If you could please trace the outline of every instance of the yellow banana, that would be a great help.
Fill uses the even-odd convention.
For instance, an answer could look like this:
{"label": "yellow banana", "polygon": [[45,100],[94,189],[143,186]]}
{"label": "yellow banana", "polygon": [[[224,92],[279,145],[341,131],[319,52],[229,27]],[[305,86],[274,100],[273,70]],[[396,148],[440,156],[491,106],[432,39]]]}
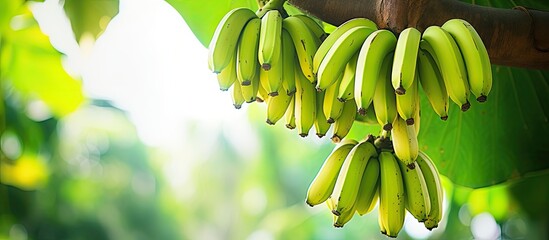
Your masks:
{"label": "yellow banana", "polygon": [[427,187],[423,174],[420,168],[417,164],[417,162],[411,163],[415,166],[412,168],[407,167],[402,161],[398,161],[403,178],[405,193],[406,194],[405,205],[406,209],[420,222],[427,220],[427,216],[431,209],[431,204]]}
{"label": "yellow banana", "polygon": [[322,203],[328,199],[332,193],[333,190],[340,171],[346,158],[355,145],[359,143],[355,140],[350,139],[346,139],[338,144],[336,146],[324,162],[308,189],[306,203],[310,206],[314,206]]}
{"label": "yellow banana", "polygon": [[326,89],[324,96],[324,101],[322,105],[319,105],[323,108],[321,112],[323,112],[329,124],[334,123],[336,119],[338,119],[342,112],[344,103],[338,100],[337,97],[339,88],[339,84],[342,78],[343,73],[336,82]]}
{"label": "yellow banana", "polygon": [[420,101],[418,87],[419,81],[416,75],[416,78],[408,89],[407,93],[399,96],[397,93],[396,100],[396,104],[398,113],[402,119],[405,119],[408,125],[414,125],[414,116],[416,111],[417,103]]}
{"label": "yellow banana", "polygon": [[434,228],[438,227],[438,224],[442,218],[443,214],[443,196],[444,194],[439,175],[438,171],[436,167],[430,158],[424,153],[420,152],[417,159],[417,163],[419,167],[422,171],[429,194],[431,209],[424,224],[427,229],[431,230]]}
{"label": "yellow banana", "polygon": [[216,29],[209,45],[208,64],[210,70],[216,73],[220,73],[229,63],[236,53],[237,44],[241,33],[249,19],[257,18],[256,14],[248,8],[237,8],[228,12],[221,20]]}
{"label": "yellow banana", "polygon": [[359,190],[358,196],[355,204],[357,212],[361,215],[366,214],[372,210],[374,205],[377,200],[376,194],[379,182],[379,175],[380,173],[379,160],[373,156],[368,162],[361,180]]}
{"label": "yellow banana", "polygon": [[349,61],[346,65],[344,72],[342,74],[342,79],[340,83],[338,95],[338,100],[342,102],[344,102],[350,99],[353,99],[354,97],[355,78],[356,72],[356,67],[358,56],[358,51]]}
{"label": "yellow banana", "polygon": [[387,30],[377,30],[367,37],[361,49],[358,57],[356,70],[354,94],[359,114],[363,115],[366,114],[366,110],[371,103],[375,92],[375,88],[383,61],[390,52],[394,51],[397,39],[393,33]]}
{"label": "yellow banana", "polygon": [[421,49],[419,53],[418,66],[419,79],[423,90],[429,101],[433,109],[442,120],[447,120],[448,116],[448,112],[449,100],[446,88],[440,71],[435,61],[428,51]]}
{"label": "yellow banana", "polygon": [[351,208],[343,212],[338,216],[335,216],[334,219],[334,227],[338,228],[342,228],[345,224],[351,220],[354,215],[356,211],[356,206],[353,205]]}
{"label": "yellow banana", "polygon": [[242,31],[238,45],[237,51],[236,71],[238,79],[241,85],[250,85],[253,77],[259,64],[257,59],[259,39],[260,30],[261,24],[261,20],[257,18],[252,18],[246,25],[243,31]]}
{"label": "yellow banana", "polygon": [[266,122],[270,125],[274,125],[277,121],[283,117],[287,110],[290,104],[292,98],[293,97],[286,94],[281,94],[281,95],[273,97],[269,97],[268,101],[267,102],[267,118]]}
{"label": "yellow banana", "polygon": [[355,118],[357,114],[357,109],[355,101],[348,101],[344,103],[342,112],[339,118],[334,122],[334,126],[333,135],[331,140],[336,143],[340,142],[349,132],[354,122]]}
{"label": "yellow banana", "polygon": [[292,38],[296,51],[298,58],[301,71],[308,80],[312,83],[316,83],[316,78],[313,72],[313,59],[314,55],[320,44],[320,40],[316,37],[302,20],[296,17],[291,16],[283,19],[283,26],[290,34]]}
{"label": "yellow banana", "polygon": [[[310,129],[313,125],[316,118],[316,91],[313,84],[304,76],[302,72],[296,69],[295,73],[296,75],[296,86],[297,90],[295,96],[295,111],[296,125],[298,133],[301,137],[307,137]],[[298,68],[300,66],[295,66]]]}
{"label": "yellow banana", "polygon": [[286,95],[293,95],[296,91],[295,65],[296,54],[292,39],[287,30],[283,29],[282,32],[282,54],[283,74],[282,85],[286,91]]}
{"label": "yellow banana", "polygon": [[382,64],[373,99],[373,106],[375,110],[375,115],[379,124],[381,125],[384,130],[389,131],[392,129],[392,124],[396,118],[398,114],[397,110],[396,101],[395,91],[391,84],[391,70],[393,57],[392,54],[388,54]]}
{"label": "yellow banana", "polygon": [[260,64],[262,68],[266,70],[270,70],[273,64],[273,61],[278,61],[277,57],[280,58],[281,46],[282,38],[281,40],[282,22],[282,17],[278,10],[269,10],[261,19],[261,25],[259,42],[258,59]]}
{"label": "yellow banana", "polygon": [[381,181],[380,186],[380,214],[382,215],[381,219],[383,223],[382,225],[386,232],[385,233],[387,236],[396,238],[403,225],[405,216],[405,205],[404,201],[405,197],[404,184],[403,185],[402,175],[397,162],[393,155],[389,152],[382,151],[379,155],[380,169],[380,177]]}
{"label": "yellow banana", "polygon": [[395,51],[391,78],[393,87],[396,93],[400,95],[405,94],[406,90],[410,87],[415,80],[417,57],[421,37],[421,33],[416,29],[411,27],[403,30],[400,34],[397,41]]}
{"label": "yellow banana", "polygon": [[325,93],[323,92],[317,92],[316,95],[316,116],[314,124],[316,132],[316,135],[320,138],[321,138],[326,135],[327,131],[329,130],[331,125],[328,121],[323,112],[323,104],[325,100]]}
{"label": "yellow banana", "polygon": [[292,95],[290,104],[289,105],[285,114],[285,119],[286,127],[291,130],[296,128],[295,111],[295,95]]}
{"label": "yellow banana", "polygon": [[391,135],[395,154],[399,160],[410,167],[414,166],[413,164],[417,158],[419,149],[416,130],[414,126],[407,125],[405,120],[399,117],[398,116],[393,124],[393,128],[391,131]]}
{"label": "yellow banana", "polygon": [[221,91],[227,91],[231,86],[237,80],[236,65],[236,53],[228,65],[224,68],[222,69],[220,73],[217,74],[218,83]]}
{"label": "yellow banana", "polygon": [[259,68],[258,68],[252,80],[250,85],[246,86],[241,85],[241,88],[242,94],[246,102],[249,103],[256,101],[256,100],[258,93],[260,83],[259,81],[260,75]]}
{"label": "yellow banana", "polygon": [[236,109],[240,109],[245,100],[242,94],[242,91],[240,83],[237,81],[235,81],[233,85],[230,87],[232,88],[231,95],[233,101],[233,105]]}

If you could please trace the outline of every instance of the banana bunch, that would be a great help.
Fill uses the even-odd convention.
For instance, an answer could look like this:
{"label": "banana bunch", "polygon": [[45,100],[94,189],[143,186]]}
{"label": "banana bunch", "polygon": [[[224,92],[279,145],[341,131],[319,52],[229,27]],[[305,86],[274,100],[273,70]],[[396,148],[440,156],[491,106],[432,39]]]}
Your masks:
{"label": "banana bunch", "polygon": [[375,138],[370,134],[366,139],[360,141],[345,139],[339,143],[325,160],[318,173],[311,183],[307,192],[306,203],[312,207],[325,202],[333,215],[333,226],[339,228],[344,226],[357,213],[361,216],[372,211],[379,201],[379,224],[381,232],[390,237],[396,237],[403,226],[406,210],[420,222],[423,222],[426,228],[430,230],[437,227],[442,218],[442,212],[443,191],[438,172],[432,160],[424,153],[420,151],[413,168],[398,160],[391,147],[378,147],[376,142],[387,140],[382,137]]}

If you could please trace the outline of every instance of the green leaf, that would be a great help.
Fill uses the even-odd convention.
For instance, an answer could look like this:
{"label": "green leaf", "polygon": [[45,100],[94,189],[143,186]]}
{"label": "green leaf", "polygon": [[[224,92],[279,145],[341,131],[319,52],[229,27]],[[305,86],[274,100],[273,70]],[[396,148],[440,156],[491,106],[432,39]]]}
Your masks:
{"label": "green leaf", "polygon": [[71,22],[71,26],[75,35],[76,40],[80,41],[82,37],[88,34],[96,39],[101,35],[110,21],[119,11],[119,0],[64,0],[64,9]]}
{"label": "green leaf", "polygon": [[206,47],[208,46],[210,41],[219,22],[229,10],[239,7],[247,7],[254,10],[257,10],[257,5],[256,0],[234,0],[230,1],[218,0],[206,1],[208,2],[200,1],[178,0],[165,0],[178,11],[200,42]]}
{"label": "green leaf", "polygon": [[2,41],[1,62],[2,82],[4,78],[24,97],[30,99],[37,98],[45,102],[55,116],[63,116],[73,111],[83,102],[84,98],[81,87],[81,83],[77,81],[67,74],[62,65],[61,59],[62,55],[52,47],[48,37],[41,32],[37,24],[28,11],[25,15],[20,15],[16,17],[18,24],[23,28],[15,30],[4,32]]}

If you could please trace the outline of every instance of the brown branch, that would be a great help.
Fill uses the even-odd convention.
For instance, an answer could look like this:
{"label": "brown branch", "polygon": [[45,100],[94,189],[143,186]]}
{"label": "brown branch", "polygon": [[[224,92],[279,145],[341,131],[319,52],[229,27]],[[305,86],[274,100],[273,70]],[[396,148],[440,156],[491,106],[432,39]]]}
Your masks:
{"label": "brown branch", "polygon": [[453,0],[290,0],[290,3],[307,12],[331,24],[338,25],[352,18],[359,17],[365,17],[371,19],[381,28],[389,29],[397,33],[408,27],[414,27],[422,31],[432,25],[441,25],[449,19],[458,18],[464,19],[473,25],[483,40],[488,50],[492,63],[500,65],[540,69],[549,69],[549,12],[521,8],[511,9],[503,9],[486,7],[469,4]]}

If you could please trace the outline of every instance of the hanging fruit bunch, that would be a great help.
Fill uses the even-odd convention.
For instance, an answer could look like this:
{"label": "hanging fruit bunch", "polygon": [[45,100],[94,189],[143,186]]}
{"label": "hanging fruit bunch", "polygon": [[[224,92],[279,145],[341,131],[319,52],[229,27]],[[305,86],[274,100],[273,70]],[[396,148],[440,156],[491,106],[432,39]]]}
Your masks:
{"label": "hanging fruit bunch", "polygon": [[[470,108],[470,93],[474,94],[478,102],[485,102],[492,86],[491,66],[487,51],[479,35],[467,21],[453,18],[440,26],[430,26],[423,33],[412,27],[405,29],[397,35],[386,29],[379,29],[375,23],[365,18],[354,18],[342,24],[328,35],[317,21],[307,15],[288,15],[283,6],[284,0],[271,0],[257,12],[244,8],[234,9],[227,13],[218,25],[209,47],[209,67],[216,74],[221,91],[230,90],[235,108],[239,109],[244,103],[266,102],[267,110],[266,123],[273,125],[283,118],[288,129],[295,129],[300,137],[307,137],[314,126],[317,137],[324,137],[332,127],[332,141],[337,144],[322,166],[309,188],[306,201],[311,207],[325,202],[334,216],[334,227],[343,227],[356,213],[363,215],[369,212],[379,203],[379,225],[382,233],[395,238],[403,226],[406,209],[429,230],[437,227],[442,217],[443,192],[438,171],[432,160],[419,149],[417,136],[420,130],[420,86],[426,95],[433,110],[443,120],[447,120],[450,99],[464,112]],[[355,122],[379,123],[380,133],[366,133],[362,141],[345,138]]]}

